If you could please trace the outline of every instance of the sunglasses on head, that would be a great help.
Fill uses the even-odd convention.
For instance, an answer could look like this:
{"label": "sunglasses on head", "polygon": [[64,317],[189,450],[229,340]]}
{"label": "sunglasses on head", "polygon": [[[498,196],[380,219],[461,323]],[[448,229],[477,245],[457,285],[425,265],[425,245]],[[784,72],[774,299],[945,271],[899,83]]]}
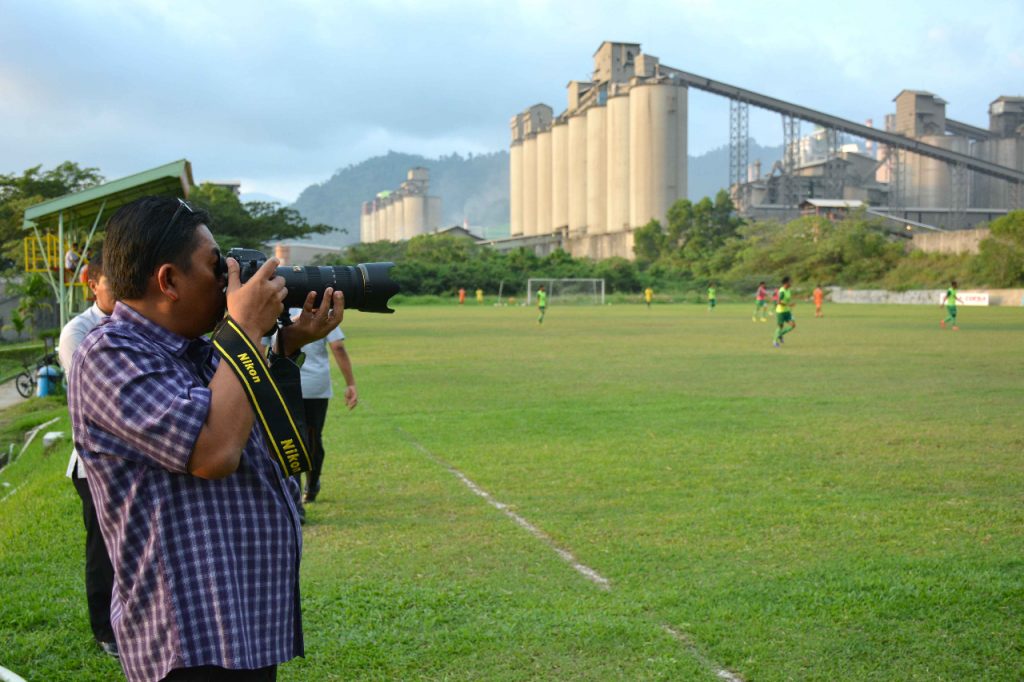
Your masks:
{"label": "sunglasses on head", "polygon": [[159,255],[161,249],[171,229],[184,210],[193,215],[195,211],[188,202],[178,197],[178,205],[170,220],[165,227],[157,243],[154,254]]}

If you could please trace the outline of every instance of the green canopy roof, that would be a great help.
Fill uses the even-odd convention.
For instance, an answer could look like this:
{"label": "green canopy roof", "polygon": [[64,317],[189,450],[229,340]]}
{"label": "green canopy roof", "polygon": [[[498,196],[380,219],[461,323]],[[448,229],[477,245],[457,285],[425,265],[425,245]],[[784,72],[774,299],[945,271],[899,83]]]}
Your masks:
{"label": "green canopy roof", "polygon": [[56,229],[59,217],[63,212],[65,229],[72,227],[91,227],[102,207],[104,218],[109,216],[120,207],[140,197],[154,195],[161,196],[187,197],[193,182],[191,165],[188,160],[184,159],[81,191],[46,201],[26,209],[22,228],[28,230],[34,227],[44,230]]}

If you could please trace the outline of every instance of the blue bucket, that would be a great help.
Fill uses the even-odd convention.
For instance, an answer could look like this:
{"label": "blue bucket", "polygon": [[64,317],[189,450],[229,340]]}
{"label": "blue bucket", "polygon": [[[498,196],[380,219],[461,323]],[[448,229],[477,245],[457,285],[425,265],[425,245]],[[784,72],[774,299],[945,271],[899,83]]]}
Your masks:
{"label": "blue bucket", "polygon": [[45,366],[38,369],[37,377],[37,397],[45,397],[54,394],[60,378],[61,372],[59,368],[52,366]]}

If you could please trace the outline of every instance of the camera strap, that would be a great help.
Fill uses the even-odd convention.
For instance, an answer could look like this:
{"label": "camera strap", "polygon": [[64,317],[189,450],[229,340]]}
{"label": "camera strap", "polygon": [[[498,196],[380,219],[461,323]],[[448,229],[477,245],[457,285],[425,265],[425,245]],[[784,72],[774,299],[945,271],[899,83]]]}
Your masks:
{"label": "camera strap", "polygon": [[304,441],[305,423],[298,366],[287,358],[278,358],[269,366],[260,350],[230,316],[225,316],[212,333],[212,341],[221,358],[234,372],[245,389],[245,393],[266,435],[271,448],[271,457],[287,477],[312,470],[311,458]]}

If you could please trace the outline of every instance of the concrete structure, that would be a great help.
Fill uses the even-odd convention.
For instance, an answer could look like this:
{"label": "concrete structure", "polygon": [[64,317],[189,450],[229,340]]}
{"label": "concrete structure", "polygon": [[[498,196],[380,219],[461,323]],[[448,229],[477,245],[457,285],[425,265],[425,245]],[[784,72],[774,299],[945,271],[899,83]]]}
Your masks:
{"label": "concrete structure", "polygon": [[406,179],[396,191],[380,191],[373,200],[362,204],[360,223],[360,240],[363,244],[378,241],[403,241],[435,230],[440,226],[441,214],[440,198],[429,196],[429,171],[425,168],[417,167],[409,170]]}
{"label": "concrete structure", "polygon": [[606,216],[607,200],[607,165],[606,160],[607,152],[606,107],[595,106],[588,109],[585,114],[587,123],[586,169],[586,222],[581,234],[595,235],[607,232]]}
{"label": "concrete structure", "polygon": [[687,135],[687,87],[666,76],[657,58],[642,53],[639,44],[603,42],[594,55],[592,80],[568,82],[566,110],[552,121],[549,108],[537,104],[512,118],[510,165],[510,219],[513,239],[550,235],[552,239],[530,240],[533,249],[546,249],[555,241],[576,256],[632,258],[632,231],[653,219],[664,221],[669,206],[686,195]]}
{"label": "concrete structure", "polygon": [[[1010,97],[1002,96],[993,101],[989,108],[991,139],[977,141],[973,151],[976,156],[989,161],[1020,170],[1024,170],[1024,97]],[[1019,192],[1012,184],[995,178],[975,174],[972,179],[972,206],[981,207],[1024,207]]]}
{"label": "concrete structure", "polygon": [[343,249],[339,247],[296,241],[282,241],[274,244],[274,256],[278,258],[283,266],[305,266],[313,264],[313,260],[318,256],[325,255],[340,255]]}
{"label": "concrete structure", "polygon": [[552,175],[552,131],[550,127],[536,134],[537,154],[536,174],[537,212],[535,222],[538,232],[542,227],[547,228],[552,225],[552,196],[553,192]]}
{"label": "concrete structure", "polygon": [[552,132],[552,211],[551,224],[555,230],[567,230],[569,222],[569,128],[567,120],[561,119],[553,123]]}
{"label": "concrete structure", "polygon": [[630,157],[629,96],[625,93],[612,95],[608,100],[607,109],[606,193],[607,201],[606,216],[607,232],[615,232],[629,229],[630,225]]}
{"label": "concrete structure", "polygon": [[587,174],[587,148],[586,119],[585,115],[571,115],[568,121],[569,137],[567,190],[568,196],[568,230],[570,234],[578,234],[584,232],[587,222],[587,192],[586,188]]}

